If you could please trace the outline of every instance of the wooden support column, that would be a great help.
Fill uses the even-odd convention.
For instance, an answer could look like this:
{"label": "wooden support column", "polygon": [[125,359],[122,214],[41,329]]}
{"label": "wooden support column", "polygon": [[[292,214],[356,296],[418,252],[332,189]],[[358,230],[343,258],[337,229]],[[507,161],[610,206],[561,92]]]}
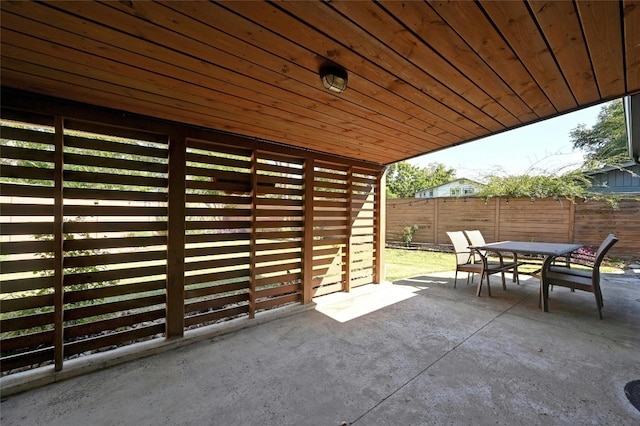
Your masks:
{"label": "wooden support column", "polygon": [[386,278],[385,255],[386,215],[386,193],[385,189],[386,183],[386,170],[382,169],[378,175],[375,199],[376,208],[375,211],[375,252],[376,258],[374,274],[374,283],[380,283],[384,282]]}
{"label": "wooden support column", "polygon": [[313,158],[307,158],[304,163],[304,187],[303,192],[304,224],[302,242],[302,259],[303,263],[302,284],[302,303],[305,304],[311,303],[313,298],[313,245],[314,241],[313,234],[314,210],[314,162]]}
{"label": "wooden support column", "polygon": [[59,371],[63,368],[64,348],[64,233],[63,225],[64,221],[63,204],[63,197],[64,141],[64,119],[58,115],[55,119],[55,129],[54,142],[55,146],[54,163],[54,214],[53,233],[54,247],[53,251],[54,265],[54,367],[55,371]]}
{"label": "wooden support column", "polygon": [[256,253],[257,241],[256,237],[257,217],[257,192],[258,188],[257,169],[257,150],[253,149],[251,157],[251,169],[250,173],[251,185],[251,220],[249,256],[249,318],[251,319],[255,318],[256,304]]}
{"label": "wooden support column", "polygon": [[168,204],[167,269],[166,300],[166,319],[165,334],[166,339],[183,337],[184,331],[184,323],[185,253],[186,210],[185,206],[186,196],[186,141],[184,135],[172,135],[169,140]]}
{"label": "wooden support column", "polygon": [[344,280],[342,288],[344,292],[350,292],[351,288],[352,253],[353,235],[353,223],[354,219],[353,214],[353,167],[349,167],[347,174],[347,210],[346,214],[347,226],[346,225],[347,241],[345,250],[344,267],[343,265],[344,276]]}

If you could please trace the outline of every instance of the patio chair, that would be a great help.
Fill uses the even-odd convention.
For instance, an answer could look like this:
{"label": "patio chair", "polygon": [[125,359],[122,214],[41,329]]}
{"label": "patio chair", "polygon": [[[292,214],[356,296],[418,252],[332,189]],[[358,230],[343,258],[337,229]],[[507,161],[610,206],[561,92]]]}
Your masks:
{"label": "patio chair", "polygon": [[594,263],[586,270],[569,266],[558,266],[551,263],[542,271],[544,306],[548,306],[548,302],[549,286],[558,286],[567,287],[573,290],[581,290],[593,293],[595,297],[600,319],[602,319],[602,315],[603,299],[600,286],[600,266],[606,254],[609,250],[619,239],[613,234],[609,234],[602,243],[597,251]]}
{"label": "patio chair", "polygon": [[[454,288],[456,288],[458,271],[463,272],[480,274],[480,280],[477,286],[477,296],[481,296],[481,290],[485,275],[487,279],[487,286],[488,294],[491,298],[491,294],[489,275],[502,272],[503,288],[506,288],[504,273],[504,269],[498,265],[488,265],[486,258],[476,251],[469,248],[469,243],[466,237],[462,231],[446,231],[453,245],[456,256],[456,269],[454,281]],[[467,285],[469,280],[469,274],[467,280]]]}
{"label": "patio chair", "polygon": [[[513,274],[512,281],[517,283],[519,285],[519,281],[518,268],[519,264],[516,253],[511,253],[509,257],[505,260],[503,253],[496,251],[492,251],[489,253],[485,250],[478,250],[479,254],[488,259],[487,260],[488,266],[494,268],[500,268],[506,270],[512,270]],[[472,246],[482,246],[486,244],[486,242],[480,230],[465,230],[464,232],[468,240]],[[489,256],[497,257],[499,261],[494,261],[488,260]],[[506,291],[506,285],[504,288]]]}

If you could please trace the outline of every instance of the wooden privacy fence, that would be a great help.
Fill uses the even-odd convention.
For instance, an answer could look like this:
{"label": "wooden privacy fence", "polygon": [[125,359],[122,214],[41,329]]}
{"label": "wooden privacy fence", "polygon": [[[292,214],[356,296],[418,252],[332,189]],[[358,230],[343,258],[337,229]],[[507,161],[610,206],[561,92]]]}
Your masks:
{"label": "wooden privacy fence", "polygon": [[574,242],[597,247],[609,233],[615,233],[620,239],[610,252],[612,256],[640,259],[640,201],[633,199],[622,200],[616,210],[603,201],[589,201],[579,200],[574,203],[566,199],[493,198],[488,200],[480,198],[427,198],[387,199],[386,232],[386,241],[402,241],[403,228],[417,224],[418,228],[412,241],[419,243],[450,244],[446,231],[480,229],[488,242],[510,240],[561,242]]}
{"label": "wooden privacy fence", "polygon": [[[69,357],[156,337],[181,337],[185,329],[243,316],[252,319],[257,312],[292,303],[309,303],[313,296],[380,281],[382,237],[379,200],[384,199],[381,168],[249,139],[105,112],[94,114],[91,122],[76,119],[84,110],[63,106],[73,118],[3,108],[1,144],[0,221],[1,288],[0,337],[2,373],[53,362],[58,371]],[[54,101],[42,109],[58,110]]]}

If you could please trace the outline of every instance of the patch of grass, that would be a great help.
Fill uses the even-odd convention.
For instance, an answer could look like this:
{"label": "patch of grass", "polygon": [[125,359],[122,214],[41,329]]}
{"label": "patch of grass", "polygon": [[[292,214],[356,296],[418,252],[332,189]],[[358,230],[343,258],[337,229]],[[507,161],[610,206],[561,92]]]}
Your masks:
{"label": "patch of grass", "polygon": [[[415,276],[438,272],[455,271],[455,255],[452,253],[386,248],[385,252],[386,276],[386,281],[394,281]],[[618,273],[622,272],[622,268],[615,264],[609,263],[605,265],[604,262],[600,269],[602,273]],[[540,268],[541,265],[523,265],[518,268],[522,272],[530,272]],[[588,269],[580,265],[574,265],[573,267]]]}
{"label": "patch of grass", "polygon": [[389,281],[393,281],[414,276],[438,272],[451,271],[455,270],[455,255],[451,253],[436,252],[417,250],[409,250],[388,248],[385,250],[386,278]]}

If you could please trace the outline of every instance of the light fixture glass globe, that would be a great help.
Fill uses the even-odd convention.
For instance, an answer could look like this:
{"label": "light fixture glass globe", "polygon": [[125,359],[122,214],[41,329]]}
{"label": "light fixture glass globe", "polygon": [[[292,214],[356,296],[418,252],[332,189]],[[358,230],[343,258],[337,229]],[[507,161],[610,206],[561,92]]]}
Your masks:
{"label": "light fixture glass globe", "polygon": [[336,67],[329,67],[321,70],[321,80],[324,87],[328,90],[332,91],[336,93],[341,93],[345,91],[347,87],[348,80],[346,71]]}

